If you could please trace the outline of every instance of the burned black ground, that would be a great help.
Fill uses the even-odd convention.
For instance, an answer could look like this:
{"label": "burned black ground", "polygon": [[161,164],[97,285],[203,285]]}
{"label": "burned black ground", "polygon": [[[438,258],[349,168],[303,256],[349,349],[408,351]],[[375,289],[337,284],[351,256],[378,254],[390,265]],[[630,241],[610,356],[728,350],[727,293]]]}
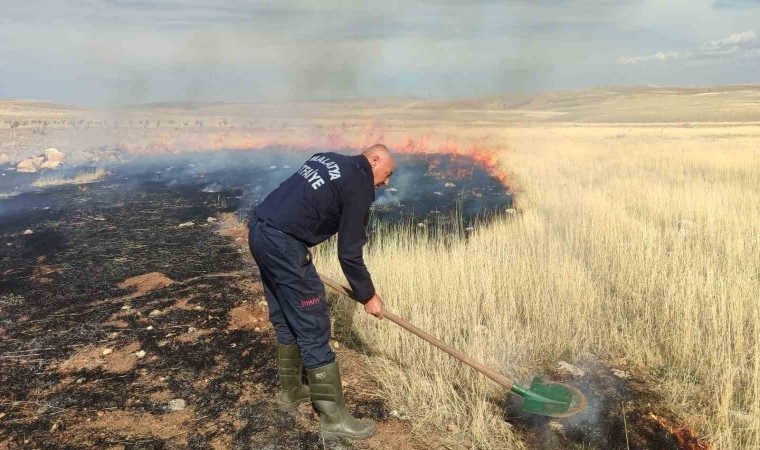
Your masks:
{"label": "burned black ground", "polygon": [[[207,448],[218,434],[230,434],[233,446],[248,449],[253,441],[275,443],[283,448],[315,448],[319,439],[313,428],[294,426],[292,418],[276,411],[270,402],[242,402],[244,383],[262,385],[271,393],[275,383],[274,344],[271,334],[244,330],[227,330],[228,312],[252,294],[239,287],[255,273],[226,238],[220,237],[206,220],[220,212],[236,210],[239,201],[234,190],[215,193],[202,192],[202,186],[174,185],[143,179],[124,184],[113,179],[84,188],[73,186],[23,193],[3,200],[13,213],[3,217],[0,233],[2,248],[0,290],[2,294],[0,359],[0,410],[3,414],[0,441],[11,447],[60,448],[102,448],[116,443],[131,448],[165,448],[173,442],[149,432],[137,437],[113,430],[104,433],[86,429],[72,432],[80,424],[96,420],[100,411],[119,410],[156,415],[166,414],[166,403],[150,400],[156,385],[165,384],[171,398],[183,398],[193,410],[198,422],[182,437],[189,448]],[[136,340],[147,355],[124,374],[84,369],[65,375],[55,368],[83,347],[118,348]],[[116,286],[124,279],[151,272],[160,272],[178,283],[120,302],[131,293]],[[185,343],[171,338],[191,327],[210,332]],[[125,327],[108,324],[128,304],[133,312],[124,316]],[[177,298],[189,298],[194,309],[171,309]],[[243,421],[238,430],[231,424],[222,432],[225,422]],[[195,226],[178,229],[178,223],[194,221]],[[149,317],[152,310],[167,311],[158,317]],[[41,266],[51,269],[39,276]],[[34,234],[22,234],[28,227]]]}
{"label": "burned black ground", "polygon": [[[11,448],[103,448],[115,445],[125,448],[321,448],[315,414],[306,407],[293,416],[277,412],[271,397],[276,385],[275,346],[272,332],[230,327],[230,310],[243,304],[259,305],[261,298],[253,282],[255,267],[207,218],[231,211],[243,219],[251,208],[304,160],[303,154],[219,152],[213,154],[158,158],[108,167],[106,180],[83,186],[69,185],[38,189],[31,184],[37,175],[17,174],[5,168],[0,183],[0,353],[0,442]],[[465,214],[471,219],[511,204],[511,198],[495,179],[469,162],[442,157],[432,171],[429,157],[401,157],[397,188],[379,195],[375,221],[418,220],[431,226],[447,213]],[[381,399],[356,397],[350,407],[357,416],[389,421],[389,411]],[[126,279],[156,272],[170,282],[144,291],[118,287]],[[187,413],[170,426],[172,433],[163,430],[174,413],[166,409],[168,399],[184,399]],[[108,367],[100,353],[111,348],[121,366]],[[470,170],[468,179],[449,181],[455,170]],[[140,360],[135,356],[138,349],[146,353]],[[81,169],[71,167],[65,177]]]}

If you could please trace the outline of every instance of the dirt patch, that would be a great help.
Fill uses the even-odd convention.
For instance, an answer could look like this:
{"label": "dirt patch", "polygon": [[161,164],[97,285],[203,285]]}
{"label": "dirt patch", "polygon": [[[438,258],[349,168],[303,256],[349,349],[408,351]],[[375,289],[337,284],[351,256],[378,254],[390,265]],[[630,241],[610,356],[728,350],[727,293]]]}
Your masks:
{"label": "dirt patch", "polygon": [[[379,449],[411,450],[417,448],[423,448],[420,446],[415,446],[410,440],[410,431],[408,425],[396,421],[378,422],[377,434],[368,443],[367,449]],[[428,440],[428,443],[433,442]]]}
{"label": "dirt patch", "polygon": [[226,450],[234,447],[234,436],[244,430],[247,424],[246,421],[229,413],[223,413],[220,418],[220,424],[207,425],[205,432],[207,432],[216,434],[216,437],[209,444],[213,450]]}
{"label": "dirt patch", "polygon": [[245,329],[254,330],[257,328],[261,329],[268,325],[268,313],[256,307],[249,303],[245,303],[233,309],[229,312],[230,321],[227,329],[231,331]]}
{"label": "dirt patch", "polygon": [[188,302],[194,297],[189,297],[183,298],[178,300],[175,304],[171,306],[172,309],[176,309],[188,311],[195,310],[202,310],[202,307],[199,305],[192,305]]}
{"label": "dirt patch", "polygon": [[122,289],[135,289],[137,294],[144,294],[154,290],[164,288],[174,283],[175,282],[163,274],[158,272],[152,272],[129,278],[118,284],[118,287]]}
{"label": "dirt patch", "polygon": [[240,405],[254,401],[261,398],[265,398],[271,395],[267,388],[264,384],[260,383],[254,383],[247,380],[242,382],[241,389],[241,394],[238,400],[238,404]]}
{"label": "dirt patch", "polygon": [[[84,431],[94,431],[108,435],[117,434],[126,434],[130,439],[161,440],[177,449],[183,447],[187,444],[186,435],[192,426],[193,412],[191,407],[184,410],[160,414],[141,413],[130,411],[108,411],[99,413],[94,421],[82,423],[77,427]],[[73,428],[73,432],[78,431]]]}
{"label": "dirt patch", "polygon": [[130,327],[128,323],[122,320],[108,320],[110,321],[103,322],[103,326],[106,327],[121,328],[125,328]]}
{"label": "dirt patch", "polygon": [[172,393],[167,390],[161,390],[152,393],[148,396],[150,400],[156,403],[165,403],[172,399],[173,397]]}
{"label": "dirt patch", "polygon": [[39,283],[44,284],[48,284],[53,282],[56,275],[59,275],[62,271],[62,269],[45,265],[41,265],[34,268],[32,274],[31,279]]}
{"label": "dirt patch", "polygon": [[97,347],[89,346],[77,352],[61,364],[58,369],[62,373],[70,373],[85,370],[95,370],[100,369],[107,372],[120,374],[128,372],[137,364],[138,357],[134,354],[142,348],[139,342],[133,342],[117,349],[108,349],[105,347]]}
{"label": "dirt patch", "polygon": [[231,238],[237,243],[241,244],[243,246],[247,246],[248,227],[245,221],[238,219],[238,214],[229,212],[231,213],[223,213],[219,215],[218,222],[219,226],[218,231],[223,236]]}
{"label": "dirt patch", "polygon": [[183,343],[194,343],[199,339],[204,336],[211,335],[217,331],[213,329],[207,329],[197,330],[193,329],[178,335],[174,337],[175,341]]}

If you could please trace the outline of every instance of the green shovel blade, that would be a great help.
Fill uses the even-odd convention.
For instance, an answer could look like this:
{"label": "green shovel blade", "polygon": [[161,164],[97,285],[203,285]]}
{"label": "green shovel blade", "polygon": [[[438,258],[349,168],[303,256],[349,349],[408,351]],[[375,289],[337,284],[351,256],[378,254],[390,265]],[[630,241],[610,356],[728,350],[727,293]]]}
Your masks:
{"label": "green shovel blade", "polygon": [[540,378],[535,377],[529,390],[514,384],[511,390],[525,399],[522,406],[523,410],[535,414],[553,417],[565,417],[573,415],[585,409],[587,402],[585,397],[581,392],[574,388],[560,383],[545,383]]}

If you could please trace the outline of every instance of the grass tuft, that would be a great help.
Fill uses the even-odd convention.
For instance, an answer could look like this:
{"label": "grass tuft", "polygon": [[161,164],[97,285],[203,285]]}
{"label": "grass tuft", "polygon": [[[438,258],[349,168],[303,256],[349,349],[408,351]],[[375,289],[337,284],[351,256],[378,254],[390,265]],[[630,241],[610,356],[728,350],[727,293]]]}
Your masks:
{"label": "grass tuft", "polygon": [[70,184],[76,184],[78,185],[92,183],[100,180],[106,177],[107,173],[104,168],[99,167],[95,169],[86,171],[82,171],[72,178],[65,178],[62,174],[58,173],[51,175],[45,175],[36,180],[33,184],[36,187],[43,187],[56,186]]}

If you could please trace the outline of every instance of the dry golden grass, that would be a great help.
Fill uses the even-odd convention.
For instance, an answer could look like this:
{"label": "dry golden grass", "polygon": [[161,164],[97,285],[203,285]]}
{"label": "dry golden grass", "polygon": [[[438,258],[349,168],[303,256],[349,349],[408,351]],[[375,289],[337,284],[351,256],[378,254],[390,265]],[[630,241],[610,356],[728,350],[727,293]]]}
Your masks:
{"label": "dry golden grass", "polygon": [[81,171],[74,178],[65,178],[63,174],[57,173],[50,175],[45,175],[36,180],[33,184],[36,187],[41,187],[56,186],[68,184],[79,184],[77,185],[92,183],[100,180],[106,177],[107,173],[104,168],[96,168],[92,170]]}
{"label": "dry golden grass", "polygon": [[[491,142],[502,145],[502,162],[522,188],[518,215],[504,217],[478,229],[470,240],[447,245],[398,230],[377,235],[365,256],[376,284],[390,309],[500,371],[526,383],[531,374],[560,360],[583,357],[620,358],[657,376],[669,405],[720,449],[760,449],[760,155],[760,127],[683,128],[599,128],[547,127],[493,130]],[[451,442],[483,448],[521,448],[522,444],[505,423],[489,398],[500,392],[479,375],[392,324],[374,320],[349,301],[339,301],[334,316],[353,315],[353,332],[373,350],[369,361],[393,408],[409,411],[418,431],[455,422],[464,432],[449,434]],[[317,248],[317,266],[327,274],[341,278],[333,244]],[[339,324],[335,332],[346,333]]]}

